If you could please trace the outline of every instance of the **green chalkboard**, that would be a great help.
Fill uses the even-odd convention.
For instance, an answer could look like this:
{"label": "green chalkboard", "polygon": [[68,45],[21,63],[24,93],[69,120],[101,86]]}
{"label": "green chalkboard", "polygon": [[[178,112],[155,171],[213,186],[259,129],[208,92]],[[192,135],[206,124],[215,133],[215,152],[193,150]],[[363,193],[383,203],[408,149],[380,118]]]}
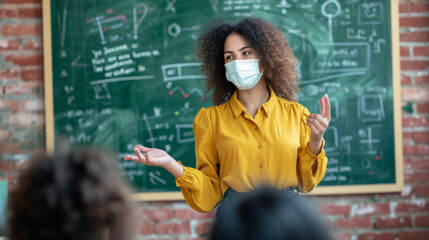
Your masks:
{"label": "green chalkboard", "polygon": [[145,166],[121,160],[124,155],[133,152],[133,147],[137,144],[164,149],[187,166],[195,166],[194,143],[192,128],[193,118],[201,107],[211,106],[210,95],[205,95],[204,77],[200,75],[200,65],[194,54],[194,43],[206,24],[213,18],[220,17],[233,20],[248,16],[261,17],[273,23],[283,31],[300,63],[297,67],[301,81],[301,91],[298,100],[312,112],[320,112],[318,100],[325,92],[329,94],[332,107],[332,121],[325,136],[328,168],[321,186],[347,187],[386,184],[399,187],[401,179],[400,173],[401,152],[397,152],[398,137],[395,84],[394,40],[392,19],[395,12],[389,1],[285,0],[203,0],[199,1],[171,0],[160,1],[156,0],[55,0],[45,4],[44,11],[50,16],[44,19],[44,30],[50,32],[45,37],[50,57],[45,74],[51,86],[52,100],[47,102],[52,105],[52,134],[48,134],[48,147],[62,137],[73,145],[91,145],[114,150],[118,153],[119,168],[139,192],[178,192],[174,179],[169,173],[160,168]]}

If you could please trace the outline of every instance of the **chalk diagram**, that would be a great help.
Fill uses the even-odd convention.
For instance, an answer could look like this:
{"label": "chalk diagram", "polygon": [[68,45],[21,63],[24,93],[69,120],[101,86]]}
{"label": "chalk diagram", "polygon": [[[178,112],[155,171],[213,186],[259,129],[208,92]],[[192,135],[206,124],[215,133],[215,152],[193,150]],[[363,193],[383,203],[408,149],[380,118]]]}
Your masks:
{"label": "chalk diagram", "polygon": [[[377,53],[381,53],[381,46],[387,42],[382,38],[377,38],[377,31],[373,29],[372,31],[362,28],[347,27],[346,32],[347,38],[355,41],[349,42],[335,42],[334,37],[334,33],[333,20],[338,17],[342,12],[341,3],[337,0],[327,0],[321,5],[321,14],[328,19],[328,32],[329,42],[315,42],[308,46],[304,42],[303,47],[304,52],[309,51],[309,67],[311,75],[320,76],[316,78],[303,79],[300,84],[305,85],[323,82],[343,77],[347,77],[365,75],[371,65],[371,52]],[[384,6],[378,2],[376,3],[363,3],[359,4],[357,18],[358,26],[369,25],[374,25],[381,24],[383,19]],[[300,30],[293,30],[287,31],[296,35],[300,35]]]}

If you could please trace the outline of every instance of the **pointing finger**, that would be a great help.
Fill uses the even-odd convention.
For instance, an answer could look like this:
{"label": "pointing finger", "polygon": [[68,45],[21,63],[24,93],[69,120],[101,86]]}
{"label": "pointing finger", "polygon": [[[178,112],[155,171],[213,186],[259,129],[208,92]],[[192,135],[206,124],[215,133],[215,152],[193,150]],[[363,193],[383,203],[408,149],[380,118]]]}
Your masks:
{"label": "pointing finger", "polygon": [[325,99],[326,93],[325,96],[324,95],[321,99],[320,97],[320,102],[321,110],[320,115],[324,116],[325,112]]}
{"label": "pointing finger", "polygon": [[325,106],[326,106],[325,110],[325,114],[324,116],[328,118],[329,121],[331,118],[331,111],[330,102],[329,98],[327,94],[325,94]]}

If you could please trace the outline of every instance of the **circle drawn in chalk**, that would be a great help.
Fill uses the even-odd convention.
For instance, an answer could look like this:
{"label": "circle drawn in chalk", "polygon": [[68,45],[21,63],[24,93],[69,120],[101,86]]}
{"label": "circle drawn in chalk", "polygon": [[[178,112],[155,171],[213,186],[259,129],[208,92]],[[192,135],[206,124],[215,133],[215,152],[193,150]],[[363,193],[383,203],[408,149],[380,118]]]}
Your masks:
{"label": "circle drawn in chalk", "polygon": [[[324,2],[322,6],[322,13],[325,17],[332,18],[333,18],[339,15],[341,11],[341,7],[338,1],[336,0],[329,0],[325,2]],[[336,6],[336,12],[334,13],[327,13],[326,10],[328,6],[331,2],[332,3]]]}
{"label": "circle drawn in chalk", "polygon": [[180,26],[176,23],[171,24],[168,28],[168,32],[171,36],[176,37],[180,34],[181,30]]}

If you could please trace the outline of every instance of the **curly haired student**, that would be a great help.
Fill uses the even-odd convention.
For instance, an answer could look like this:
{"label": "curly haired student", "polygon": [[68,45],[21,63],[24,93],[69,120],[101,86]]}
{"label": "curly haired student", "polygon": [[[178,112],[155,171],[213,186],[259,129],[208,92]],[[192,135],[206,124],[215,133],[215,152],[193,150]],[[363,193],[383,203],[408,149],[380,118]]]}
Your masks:
{"label": "curly haired student", "polygon": [[235,196],[254,189],[260,185],[267,185],[286,191],[293,191],[297,188],[302,192],[308,192],[315,188],[325,175],[327,160],[325,156],[323,136],[331,120],[329,97],[325,94],[320,100],[321,110],[320,114],[312,114],[303,106],[296,102],[299,81],[296,75],[296,59],[282,32],[269,22],[258,18],[246,18],[234,24],[223,22],[213,24],[199,37],[197,55],[202,61],[202,71],[206,77],[207,91],[213,90],[213,100],[214,106],[201,109],[195,117],[193,126],[195,140],[196,168],[185,167],[161,149],[149,148],[139,145],[134,148],[136,155],[126,155],[124,159],[150,165],[163,167],[175,176],[177,185],[181,187],[184,198],[193,209],[202,212],[210,211],[218,205],[222,206]]}
{"label": "curly haired student", "polygon": [[98,151],[81,149],[57,154],[40,156],[30,160],[29,164],[18,177],[17,184],[11,192],[9,204],[10,220],[9,218],[10,238],[16,240],[42,239],[47,240],[90,240],[129,239],[132,232],[133,205],[129,198],[130,189],[119,175],[118,170],[107,156]]}

